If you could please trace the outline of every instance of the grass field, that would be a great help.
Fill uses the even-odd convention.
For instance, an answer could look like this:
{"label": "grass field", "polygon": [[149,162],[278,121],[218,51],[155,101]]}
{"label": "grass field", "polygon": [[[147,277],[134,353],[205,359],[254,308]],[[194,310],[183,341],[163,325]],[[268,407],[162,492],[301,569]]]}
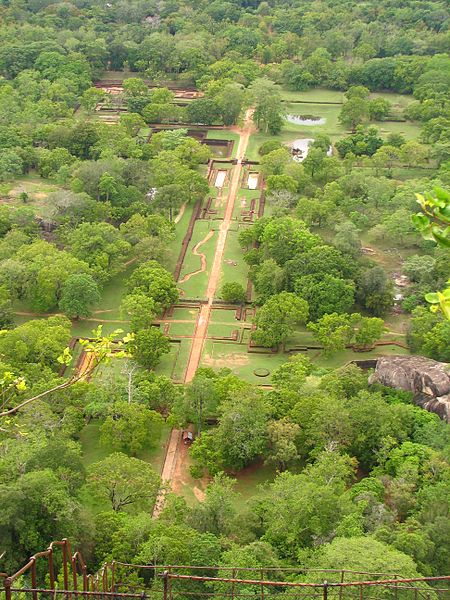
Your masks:
{"label": "grass field", "polygon": [[247,284],[248,274],[248,266],[243,259],[243,252],[238,242],[239,231],[229,231],[227,237],[225,249],[221,266],[221,270],[219,283],[219,287],[217,291],[218,296],[220,297],[222,287],[225,283],[236,282],[241,284],[245,289]]}
{"label": "grass field", "polygon": [[180,383],[184,381],[184,376],[190,352],[191,344],[191,339],[182,339],[178,342],[171,342],[171,346],[170,353],[163,356],[158,366],[154,369],[157,374],[164,375],[171,378],[176,382]]}
{"label": "grass field", "polygon": [[[61,190],[61,187],[53,180],[40,177],[38,173],[31,171],[30,173],[23,175],[18,179],[0,184],[0,190],[1,202],[16,207],[32,207],[38,216],[45,216],[46,210],[49,206],[48,201],[49,194]],[[24,192],[28,194],[28,199],[25,203],[19,196]]]}
{"label": "grass field", "polygon": [[[311,126],[294,124],[286,121],[281,133],[275,137],[262,133],[257,133],[251,136],[246,156],[252,160],[259,160],[258,150],[262,143],[270,139],[277,139],[281,142],[286,144],[298,138],[314,138],[314,134],[320,133],[328,135],[333,143],[348,133],[339,123],[338,118],[344,98],[343,92],[324,89],[316,89],[303,92],[293,91],[280,87],[281,96],[285,104],[285,110],[288,115],[306,116],[310,115],[327,119],[324,124]],[[401,133],[407,139],[416,139],[420,132],[420,126],[413,122],[382,121],[370,123],[378,128],[382,137],[386,137],[391,133]],[[399,113],[414,100],[412,96],[390,93],[373,93],[371,97],[382,97],[391,102],[393,113]]]}
{"label": "grass field", "polygon": [[[207,285],[214,256],[215,249],[217,241],[217,231],[214,230],[214,223],[204,220],[198,220],[195,224],[192,238],[187,250],[186,255],[181,272],[179,283],[179,287],[182,291],[183,295],[188,298],[205,298]],[[198,247],[197,252],[205,255],[206,261],[206,270],[199,272],[202,267],[201,257],[193,253],[194,248],[204,240],[206,240]],[[183,283],[182,281],[184,277],[197,271],[199,271]]]}

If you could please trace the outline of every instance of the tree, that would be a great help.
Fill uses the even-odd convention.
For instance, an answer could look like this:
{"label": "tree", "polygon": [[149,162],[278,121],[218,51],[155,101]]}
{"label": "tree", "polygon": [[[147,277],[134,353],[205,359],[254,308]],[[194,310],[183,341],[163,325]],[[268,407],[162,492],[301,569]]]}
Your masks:
{"label": "tree", "polygon": [[82,530],[82,514],[80,504],[70,495],[67,485],[51,469],[41,469],[22,474],[15,482],[7,482],[0,484],[0,500],[2,508],[0,515],[0,525],[2,532],[2,547],[5,552],[4,561],[5,569],[9,572],[13,572],[26,562],[28,556],[35,551],[35,547],[45,547],[49,540],[60,539],[66,535],[76,537]]}
{"label": "tree", "polygon": [[431,283],[436,276],[435,270],[436,264],[436,259],[429,255],[414,255],[407,257],[403,264],[403,271],[413,282],[420,283]]}
{"label": "tree", "polygon": [[436,324],[429,332],[425,334],[422,349],[425,355],[440,361],[446,362],[450,362],[450,346],[449,342],[450,336],[450,321],[447,320]]}
{"label": "tree", "polygon": [[294,194],[297,190],[297,184],[296,180],[292,177],[288,175],[272,175],[267,178],[267,193],[270,195],[274,193],[281,192],[286,192]]}
{"label": "tree", "polygon": [[141,293],[151,298],[162,308],[166,308],[177,302],[179,295],[176,284],[171,273],[154,260],[145,263],[134,270],[128,281],[128,289],[133,293]]}
{"label": "tree", "polygon": [[261,162],[261,167],[263,172],[266,177],[274,175],[282,175],[285,167],[291,160],[291,156],[287,148],[284,147],[273,150],[263,155]]}
{"label": "tree", "polygon": [[200,98],[192,101],[187,108],[187,114],[188,122],[196,124],[211,125],[219,118],[220,108],[215,100],[207,98]]}
{"label": "tree", "polygon": [[380,121],[384,120],[389,113],[391,106],[390,102],[383,98],[379,97],[374,99],[369,102],[368,108],[369,112],[370,120]]}
{"label": "tree", "polygon": [[385,329],[384,321],[382,319],[374,317],[373,318],[363,317],[357,326],[354,339],[354,343],[359,347],[365,349],[373,347],[374,342],[380,338]]}
{"label": "tree", "polygon": [[318,276],[314,275],[308,275],[301,277],[295,281],[294,288],[295,292],[302,298],[308,302],[310,319],[314,321],[328,313],[343,313],[348,312],[354,302],[354,297],[355,289],[354,284],[332,275],[322,274]]}
{"label": "tree", "polygon": [[86,110],[90,112],[94,111],[99,102],[103,100],[105,94],[104,90],[94,87],[86,89],[83,93],[81,100],[81,106]]}
{"label": "tree", "polygon": [[[336,538],[330,543],[324,546],[316,564],[319,569],[346,569],[356,571],[384,573],[401,573],[403,577],[420,577],[415,563],[409,556],[391,547],[368,536],[360,536],[358,537],[350,537]],[[322,581],[318,575],[312,573],[306,578],[310,581]]]}
{"label": "tree", "polygon": [[350,457],[333,452],[322,452],[314,463],[305,468],[300,474],[293,474],[287,471],[277,476],[274,482],[270,484],[260,503],[259,509],[260,517],[263,521],[264,539],[275,547],[282,557],[294,559],[301,548],[310,547],[332,534],[343,517],[352,510],[342,496],[348,482],[353,475],[354,463]]}
{"label": "tree", "polygon": [[230,126],[236,123],[243,108],[245,95],[244,87],[237,83],[231,83],[224,86],[215,99],[218,105],[224,125]]}
{"label": "tree", "polygon": [[6,285],[0,285],[0,330],[7,329],[11,328],[14,325],[12,304],[11,295]]}
{"label": "tree", "polygon": [[29,321],[3,333],[0,337],[0,354],[4,360],[18,366],[22,366],[28,363],[35,363],[43,367],[47,366],[55,370],[59,370],[60,364],[57,359],[63,352],[70,338],[70,321],[64,316],[54,316],[47,319],[38,319]]}
{"label": "tree", "polygon": [[320,238],[308,231],[303,221],[298,220],[291,217],[283,217],[278,219],[273,219],[266,224],[260,237],[263,253],[268,258],[272,258],[281,266],[300,253],[310,250],[314,246],[318,245]]}
{"label": "tree", "polygon": [[337,249],[344,253],[348,254],[355,257],[360,253],[361,244],[358,233],[357,227],[350,221],[345,221],[335,226],[335,234],[334,243]]}
{"label": "tree", "polygon": [[134,113],[120,113],[120,123],[126,130],[128,134],[134,137],[138,134],[141,129],[145,127],[145,121],[140,114]]}
{"label": "tree", "polygon": [[67,278],[63,285],[62,290],[61,298],[59,302],[59,307],[68,317],[77,319],[90,316],[92,305],[96,304],[101,299],[99,288],[90,274],[73,274]]}
{"label": "tree", "polygon": [[386,313],[393,303],[393,291],[392,284],[382,267],[378,265],[363,271],[357,283],[357,296],[362,305],[370,311],[370,313],[376,316],[381,316]]}
{"label": "tree", "polygon": [[367,121],[369,117],[369,105],[368,101],[360,97],[352,97],[343,104],[339,117],[339,121],[345,128],[349,128],[353,132],[355,132],[357,126]]}
{"label": "tree", "polygon": [[280,293],[285,288],[285,274],[284,269],[277,264],[275,260],[269,259],[262,262],[256,269],[255,275],[253,277],[255,289],[258,295],[258,302],[263,303],[272,295]]}
{"label": "tree", "polygon": [[154,319],[158,311],[159,307],[152,297],[140,292],[132,293],[124,297],[121,306],[121,310],[126,316],[130,318],[130,327],[133,332],[136,332],[142,329],[149,329],[152,325]]}
{"label": "tree", "polygon": [[111,454],[104,459],[90,466],[88,472],[88,483],[94,494],[100,498],[109,501],[114,511],[122,511],[128,507],[134,511],[139,510],[151,510],[155,501],[161,482],[160,477],[149,463],[138,459],[129,457],[122,453],[116,452]]}
{"label": "tree", "polygon": [[267,431],[268,433],[269,449],[267,455],[266,462],[275,464],[280,472],[286,470],[287,466],[299,457],[296,445],[296,439],[300,430],[300,426],[294,423],[290,422],[286,417],[278,421],[271,421],[268,425]]}
{"label": "tree", "polygon": [[276,135],[281,129],[283,125],[283,121],[284,109],[281,97],[273,82],[265,78],[258,78],[252,83],[249,89],[254,102],[255,107],[253,116],[259,128],[262,126],[266,132]]}
{"label": "tree", "polygon": [[139,404],[121,401],[110,404],[108,411],[108,415],[100,428],[101,438],[101,442],[117,451],[121,451],[129,453],[134,456],[146,446],[155,446],[155,441],[152,437],[152,430],[154,425],[162,422],[162,418],[160,414]]}
{"label": "tree", "polygon": [[296,354],[289,358],[289,360],[278,367],[272,372],[272,384],[278,389],[287,389],[296,393],[300,393],[306,382],[307,376],[311,374],[312,370],[312,364],[307,356]]}
{"label": "tree", "polygon": [[227,282],[222,287],[222,297],[225,302],[235,303],[240,304],[244,303],[246,299],[246,291],[240,283],[236,282]]}
{"label": "tree", "polygon": [[65,165],[72,165],[76,159],[66,148],[54,148],[53,150],[41,149],[38,154],[38,169],[41,176],[46,178],[55,176],[61,167]]}
{"label": "tree", "polygon": [[117,273],[123,268],[123,264],[130,251],[130,244],[124,240],[119,230],[109,223],[103,222],[99,223],[83,223],[70,233],[68,235],[68,241],[72,252],[75,257],[86,262],[97,276],[103,281],[108,279],[113,275]]}
{"label": "tree", "polygon": [[111,176],[108,172],[104,172],[101,176],[98,185],[99,196],[107,202],[118,192],[118,184],[115,177]]}
{"label": "tree", "polygon": [[231,532],[231,525],[236,512],[235,506],[233,503],[236,495],[233,488],[236,481],[222,473],[218,473],[214,477],[211,483],[207,486],[203,502],[196,506],[191,515],[190,520],[195,528],[202,532],[209,532],[217,536],[223,535]]}
{"label": "tree", "polygon": [[307,324],[308,329],[313,332],[314,338],[323,345],[325,354],[340,350],[344,350],[349,343],[353,334],[353,330],[351,325],[349,316],[342,314],[333,313],[322,316],[316,323],[311,322]]}
{"label": "tree", "polygon": [[244,392],[225,402],[220,407],[221,414],[215,436],[222,458],[224,466],[237,471],[249,464],[263,453],[266,443],[267,408],[264,400],[258,392],[252,390],[248,392]]}
{"label": "tree", "polygon": [[335,216],[337,207],[331,200],[324,200],[321,198],[309,198],[303,197],[297,202],[296,213],[304,219],[308,226],[313,226],[322,227],[330,222]]}
{"label": "tree", "polygon": [[273,296],[258,310],[255,319],[256,330],[253,332],[252,337],[256,343],[266,347],[276,346],[285,341],[293,331],[295,324],[301,324],[305,323],[308,315],[308,302],[292,293],[282,292]]}
{"label": "tree", "polygon": [[18,153],[11,149],[3,149],[0,153],[0,181],[5,181],[11,179],[20,175],[23,171],[23,162],[21,158]]}
{"label": "tree", "polygon": [[154,368],[160,361],[162,355],[170,352],[170,341],[157,327],[150,327],[152,328],[139,330],[135,335],[130,344],[130,350],[133,357],[139,364],[145,368],[150,369]]}

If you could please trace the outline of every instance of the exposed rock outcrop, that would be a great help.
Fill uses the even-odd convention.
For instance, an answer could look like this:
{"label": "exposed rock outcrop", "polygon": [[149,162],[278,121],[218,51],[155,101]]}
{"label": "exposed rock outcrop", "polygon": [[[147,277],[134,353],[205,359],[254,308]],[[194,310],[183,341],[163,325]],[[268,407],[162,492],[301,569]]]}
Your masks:
{"label": "exposed rock outcrop", "polygon": [[378,382],[386,386],[412,392],[416,404],[429,411],[438,414],[441,419],[450,422],[450,364],[440,362],[420,356],[388,356],[378,359],[375,371],[369,378],[369,383]]}

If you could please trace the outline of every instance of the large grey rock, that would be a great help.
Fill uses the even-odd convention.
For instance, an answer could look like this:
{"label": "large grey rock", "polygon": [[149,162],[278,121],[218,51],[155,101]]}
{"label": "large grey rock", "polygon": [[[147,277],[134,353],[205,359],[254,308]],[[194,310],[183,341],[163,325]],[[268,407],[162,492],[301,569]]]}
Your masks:
{"label": "large grey rock", "polygon": [[378,359],[375,371],[369,378],[369,383],[378,382],[386,386],[412,392],[414,396],[415,403],[427,410],[437,414],[444,420],[450,423],[450,365],[420,356],[390,356]]}

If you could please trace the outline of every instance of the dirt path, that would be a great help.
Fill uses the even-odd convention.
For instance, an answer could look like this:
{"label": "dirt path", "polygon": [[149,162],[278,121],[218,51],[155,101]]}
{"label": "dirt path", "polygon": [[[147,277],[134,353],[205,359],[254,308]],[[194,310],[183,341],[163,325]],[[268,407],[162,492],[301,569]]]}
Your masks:
{"label": "dirt path", "polygon": [[196,324],[189,359],[185,374],[185,383],[192,380],[199,365],[209,322],[211,314],[211,308],[219,282],[221,268],[228,230],[230,226],[242,172],[242,161],[245,155],[252,129],[252,111],[248,110],[246,114],[243,128],[237,130],[240,136],[237,154],[237,163],[233,170],[233,174],[228,194],[224,218],[221,224],[214,258],[208,283],[206,295],[208,303],[202,306]]}
{"label": "dirt path", "polygon": [[189,280],[193,276],[206,271],[207,265],[206,255],[198,251],[201,246],[209,241],[214,234],[212,229],[203,239],[194,246],[192,250],[192,254],[199,256],[201,261],[201,265],[200,269],[190,273],[186,274],[182,279],[178,281],[178,284],[182,284]]}
{"label": "dirt path", "polygon": [[176,465],[179,445],[181,441],[181,430],[173,428],[172,430],[168,446],[166,452],[164,464],[162,469],[161,476],[163,487],[159,493],[153,510],[152,517],[157,519],[163,508],[168,487],[172,480]]}
{"label": "dirt path", "polygon": [[174,221],[175,225],[176,224],[181,220],[184,214],[186,207],[186,202],[181,205],[179,212],[175,218]]}

